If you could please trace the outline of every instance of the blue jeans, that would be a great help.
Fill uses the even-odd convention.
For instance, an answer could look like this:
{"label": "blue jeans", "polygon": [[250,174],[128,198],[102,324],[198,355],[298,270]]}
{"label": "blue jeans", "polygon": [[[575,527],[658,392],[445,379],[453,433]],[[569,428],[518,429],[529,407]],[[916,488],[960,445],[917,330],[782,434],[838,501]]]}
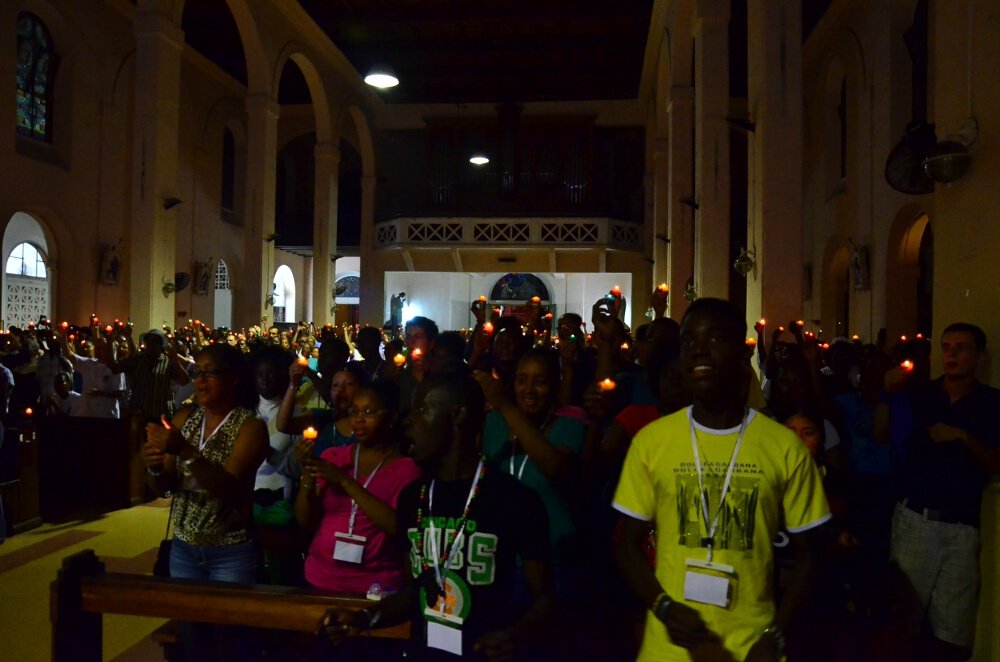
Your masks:
{"label": "blue jeans", "polygon": [[170,577],[177,579],[190,579],[239,583],[255,583],[257,578],[257,563],[258,557],[255,544],[251,541],[233,545],[215,546],[194,546],[175,538],[171,541],[170,562]]}

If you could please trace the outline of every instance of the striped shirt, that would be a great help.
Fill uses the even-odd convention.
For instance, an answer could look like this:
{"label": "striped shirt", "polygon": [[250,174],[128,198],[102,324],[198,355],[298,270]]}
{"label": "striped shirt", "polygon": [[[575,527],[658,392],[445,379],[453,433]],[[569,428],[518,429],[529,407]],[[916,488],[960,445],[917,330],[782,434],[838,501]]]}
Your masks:
{"label": "striped shirt", "polygon": [[171,385],[172,379],[170,358],[163,352],[151,362],[147,351],[142,351],[127,358],[122,365],[123,371],[128,379],[131,390],[130,407],[133,413],[139,412],[148,420],[158,420],[161,416],[170,414],[170,404],[173,398]]}

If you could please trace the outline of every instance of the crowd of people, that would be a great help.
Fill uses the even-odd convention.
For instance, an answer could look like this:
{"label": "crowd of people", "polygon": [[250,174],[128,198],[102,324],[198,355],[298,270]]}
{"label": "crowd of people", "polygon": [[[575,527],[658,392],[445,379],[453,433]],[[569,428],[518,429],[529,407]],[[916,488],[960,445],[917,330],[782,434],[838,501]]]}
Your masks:
{"label": "crowd of people", "polygon": [[[36,325],[4,334],[5,399],[16,412],[35,406],[42,415],[130,417],[151,494],[173,496],[170,575],[178,578],[301,586],[336,594],[367,594],[373,606],[361,611],[333,610],[324,617],[312,655],[324,656],[329,646],[352,646],[354,633],[410,620],[412,639],[404,652],[386,643],[377,655],[424,658],[689,659],[724,660],[839,659],[882,644],[897,659],[967,659],[973,644],[977,609],[980,500],[991,474],[1000,472],[1000,392],[976,380],[986,352],[986,335],[972,323],[951,323],[939,337],[941,376],[931,380],[932,342],[921,334],[896,340],[837,337],[825,342],[797,320],[776,328],[760,319],[749,338],[743,314],[722,299],[697,299],[679,323],[664,315],[668,292],[661,286],[653,292],[651,321],[633,330],[623,322],[624,300],[616,289],[594,303],[588,323],[572,312],[555,319],[535,297],[510,315],[481,298],[471,304],[474,328],[442,331],[433,320],[416,316],[400,328],[370,326],[210,329],[199,322],[149,331],[135,344],[130,322]],[[32,374],[37,388],[18,392],[19,375]]]}

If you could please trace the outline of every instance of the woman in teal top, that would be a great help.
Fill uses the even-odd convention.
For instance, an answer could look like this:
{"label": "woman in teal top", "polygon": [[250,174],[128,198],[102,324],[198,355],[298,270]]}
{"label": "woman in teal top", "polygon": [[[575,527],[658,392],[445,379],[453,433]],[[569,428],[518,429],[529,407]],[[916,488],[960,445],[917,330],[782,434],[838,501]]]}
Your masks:
{"label": "woman in teal top", "polygon": [[483,452],[493,470],[507,472],[537,492],[546,507],[554,555],[557,566],[566,562],[574,553],[575,532],[568,494],[568,487],[578,472],[578,460],[585,438],[585,426],[579,419],[558,415],[558,398],[560,379],[558,356],[549,349],[535,348],[527,352],[518,363],[513,383],[514,399],[510,399],[501,382],[484,372],[474,373],[494,411],[487,416],[483,438]]}
{"label": "woman in teal top", "polygon": [[301,434],[306,427],[313,427],[319,432],[315,442],[314,453],[318,457],[326,448],[348,445],[354,442],[350,418],[348,412],[354,397],[362,385],[367,385],[367,375],[361,370],[354,368],[346,368],[334,374],[330,390],[330,400],[333,405],[333,409],[317,408],[296,411],[296,395],[305,371],[305,366],[295,361],[290,367],[290,383],[276,417],[276,427],[278,431],[290,434]]}

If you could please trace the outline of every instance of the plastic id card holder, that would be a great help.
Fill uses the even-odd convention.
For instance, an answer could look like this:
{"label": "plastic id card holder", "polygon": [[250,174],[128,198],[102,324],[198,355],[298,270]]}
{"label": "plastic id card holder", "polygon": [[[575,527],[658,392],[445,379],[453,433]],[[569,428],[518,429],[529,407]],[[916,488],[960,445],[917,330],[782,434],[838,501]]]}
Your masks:
{"label": "plastic id card holder", "polygon": [[460,628],[464,619],[444,613],[428,606],[425,611],[427,630],[427,646],[456,655],[461,656],[463,652],[462,647],[462,632]]}
{"label": "plastic id card holder", "polygon": [[685,574],[684,591],[684,598],[690,601],[713,605],[723,608],[728,608],[732,598],[733,588],[731,576],[735,574],[735,570],[732,566],[691,559],[687,559],[688,569]]}
{"label": "plastic id card holder", "polygon": [[365,543],[367,539],[365,536],[360,536],[347,533],[336,532],[335,535],[336,540],[333,554],[333,558],[340,561],[357,564],[362,563]]}

